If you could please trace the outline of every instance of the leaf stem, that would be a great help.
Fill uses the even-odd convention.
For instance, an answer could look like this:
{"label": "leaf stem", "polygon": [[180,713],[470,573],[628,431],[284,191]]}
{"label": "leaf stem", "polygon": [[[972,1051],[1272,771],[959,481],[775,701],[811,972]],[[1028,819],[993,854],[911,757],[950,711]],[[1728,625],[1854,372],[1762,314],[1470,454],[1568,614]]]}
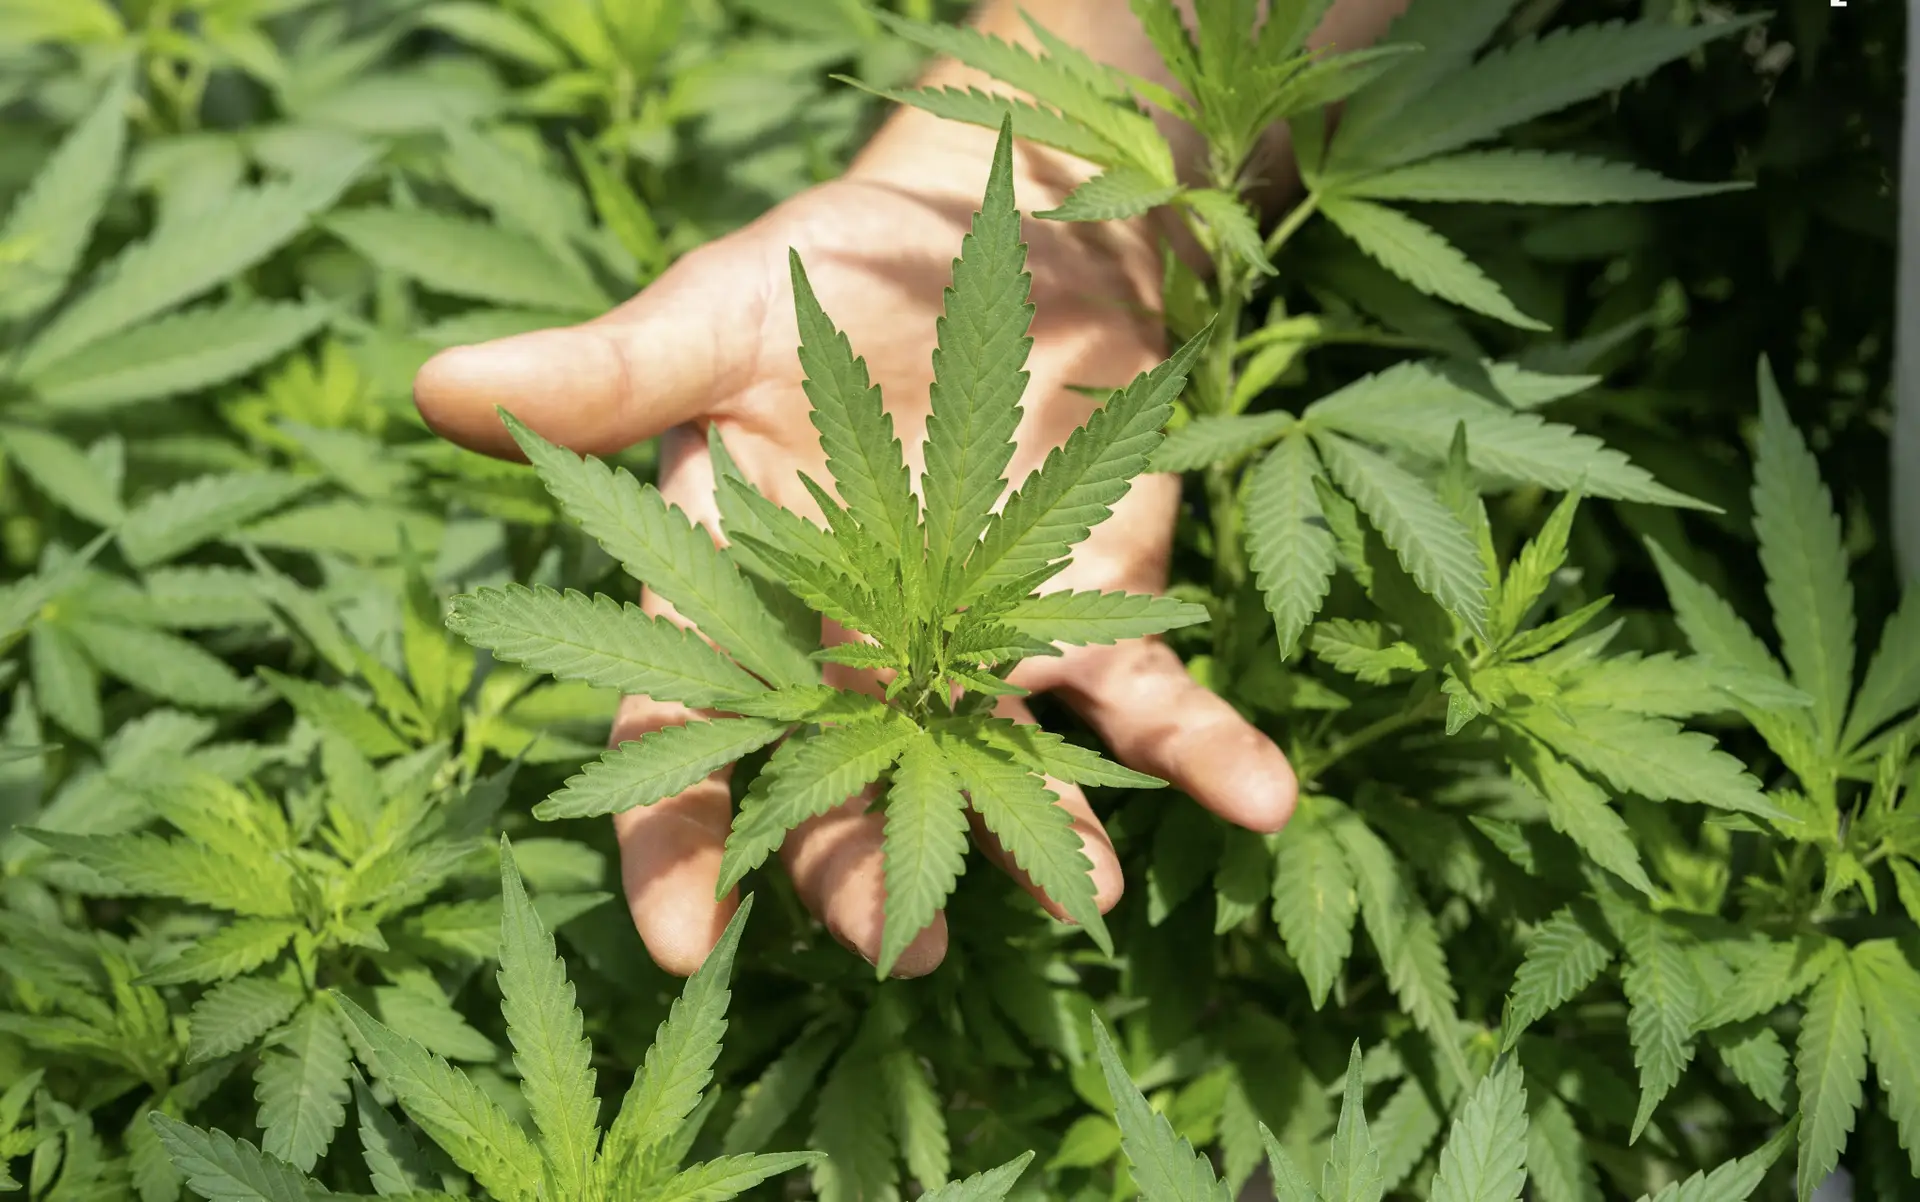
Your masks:
{"label": "leaf stem", "polygon": [[1311,786],[1321,774],[1345,758],[1411,726],[1437,717],[1444,711],[1444,698],[1436,692],[1410,708],[1376,721],[1329,745],[1317,754],[1301,755],[1297,770],[1302,786]]}
{"label": "leaf stem", "polygon": [[1269,235],[1263,246],[1270,260],[1279,250],[1305,223],[1318,210],[1318,194],[1310,191],[1304,200],[1294,207]]}

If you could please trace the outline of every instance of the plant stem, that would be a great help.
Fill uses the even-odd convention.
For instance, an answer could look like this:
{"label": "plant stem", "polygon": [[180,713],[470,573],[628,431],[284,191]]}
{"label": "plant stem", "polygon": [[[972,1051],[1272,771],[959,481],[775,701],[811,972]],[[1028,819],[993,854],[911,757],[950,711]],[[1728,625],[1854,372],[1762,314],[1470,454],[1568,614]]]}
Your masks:
{"label": "plant stem", "polygon": [[1438,716],[1443,711],[1444,701],[1438,693],[1407,709],[1378,720],[1331,744],[1318,754],[1302,756],[1298,771],[1302,785],[1311,785],[1320,774],[1345,758],[1411,726]]}
{"label": "plant stem", "polygon": [[[1225,611],[1225,620],[1213,623],[1213,639],[1216,664],[1228,668],[1232,635],[1237,623],[1237,601],[1245,575],[1240,512],[1234,465],[1223,463],[1210,466],[1204,474],[1213,541],[1213,590]],[[1210,396],[1217,413],[1230,414],[1235,411],[1233,396],[1236,384],[1235,360],[1240,318],[1244,303],[1244,289],[1231,253],[1222,247],[1215,254],[1215,281],[1219,290],[1213,340],[1209,348]]]}
{"label": "plant stem", "polygon": [[1279,250],[1305,223],[1318,208],[1318,196],[1310,191],[1306,198],[1293,208],[1268,236],[1263,249],[1271,259]]}

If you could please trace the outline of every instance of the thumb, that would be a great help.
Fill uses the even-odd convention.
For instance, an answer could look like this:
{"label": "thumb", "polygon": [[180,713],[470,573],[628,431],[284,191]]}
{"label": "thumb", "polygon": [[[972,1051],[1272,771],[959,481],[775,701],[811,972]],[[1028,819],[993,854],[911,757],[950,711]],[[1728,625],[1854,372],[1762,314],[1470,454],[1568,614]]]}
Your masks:
{"label": "thumb", "polygon": [[711,412],[720,399],[743,388],[755,370],[767,294],[765,264],[725,242],[710,245],[683,258],[640,294],[593,321],[444,350],[426,362],[414,380],[415,403],[430,429],[472,451],[518,459],[518,449],[495,411],[502,406],[548,439],[581,453],[610,454]]}

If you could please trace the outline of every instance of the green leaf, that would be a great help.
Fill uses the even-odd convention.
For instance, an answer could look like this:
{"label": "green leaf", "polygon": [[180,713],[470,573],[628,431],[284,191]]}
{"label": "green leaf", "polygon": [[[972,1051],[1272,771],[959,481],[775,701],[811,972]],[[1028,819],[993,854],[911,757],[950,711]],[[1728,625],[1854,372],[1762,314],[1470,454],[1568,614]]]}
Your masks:
{"label": "green leaf", "polygon": [[751,894],[743,900],[712,951],[688,981],[661,1024],[606,1136],[602,1162],[614,1171],[639,1163],[651,1149],[671,1138],[676,1129],[694,1112],[710,1080],[727,1026],[727,1011],[731,996],[728,986],[741,935],[753,902]]}
{"label": "green leaf", "polygon": [[301,927],[293,922],[271,919],[244,919],[224,924],[211,934],[190,944],[178,955],[153,967],[139,978],[139,984],[154,986],[220,981],[248,972],[274,958]]}
{"label": "green leaf", "polygon": [[1723,1163],[1710,1172],[1696,1173],[1684,1180],[1670,1183],[1653,1196],[1650,1202],[1746,1202],[1759,1187],[1770,1169],[1794,1137],[1796,1125],[1789,1123],[1757,1150],[1744,1157]]}
{"label": "green leaf", "polygon": [[1545,330],[1549,327],[1517,309],[1500,287],[1445,238],[1430,227],[1398,211],[1367,201],[1342,196],[1322,195],[1319,207],[1329,220],[1368,255],[1399,278],[1423,292],[1527,330]]}
{"label": "green leaf", "polygon": [[301,231],[312,215],[330,206],[367,164],[367,152],[358,150],[331,159],[294,179],[234,191],[222,201],[160,226],[148,239],[124,250],[98,273],[94,283],[43,330],[21,357],[17,370],[25,378],[38,377],[52,366],[145,319],[208,290],[266,258]]}
{"label": "green leaf", "polygon": [[876,720],[830,726],[811,736],[790,738],[766,766],[736,816],[723,853],[718,892],[722,897],[750,870],[760,865],[794,827],[847,801],[868,784],[878,779],[919,734],[919,728],[900,711],[890,710]]}
{"label": "green leaf", "polygon": [[901,752],[887,795],[884,841],[885,915],[882,945],[877,970],[885,977],[914,938],[931,923],[963,872],[968,828],[958,779],[933,737],[919,731]]}
{"label": "green leaf", "polygon": [[1568,704],[1602,706],[1648,716],[1680,718],[1725,712],[1744,703],[1761,708],[1804,708],[1811,704],[1811,698],[1771,676],[1757,674],[1699,657],[1678,657],[1668,652],[1645,656],[1627,653],[1581,665],[1567,680],[1561,698]]}
{"label": "green leaf", "polygon": [[191,1010],[189,1060],[197,1062],[211,1060],[240,1051],[291,1017],[306,999],[302,991],[283,982],[262,977],[245,977],[215,986],[197,1000]]}
{"label": "green leaf", "polygon": [[1180,11],[1171,0],[1129,0],[1129,6],[1164,64],[1177,80],[1190,91],[1197,90],[1199,72],[1193,44]]}
{"label": "green leaf", "polygon": [[1768,595],[1793,682],[1815,699],[1812,715],[1822,747],[1835,751],[1852,687],[1855,626],[1853,594],[1842,528],[1816,461],[1792,423],[1769,369],[1763,361],[1759,376],[1761,416],[1753,491],[1754,522]]}
{"label": "green leaf", "polygon": [[1791,1071],[1790,1057],[1777,1032],[1758,1019],[1720,1028],[1707,1033],[1707,1040],[1736,1079],[1776,1112],[1784,1112]]}
{"label": "green leaf", "polygon": [[840,1032],[815,1025],[790,1042],[758,1078],[745,1088],[720,1146],[724,1155],[763,1151],[805,1100],[813,1095],[821,1071],[842,1041]]}
{"label": "green leaf", "polygon": [[1111,508],[1128,492],[1133,478],[1143,471],[1190,370],[1209,340],[1205,330],[1176,351],[1167,361],[1140,376],[1110,399],[1048,456],[988,523],[982,541],[967,560],[963,585],[955,600],[962,603],[1023,578],[1062,557],[1111,514]]}
{"label": "green leaf", "polygon": [[891,558],[917,566],[921,559],[918,504],[912,492],[901,445],[883,405],[879,388],[870,382],[865,360],[855,356],[846,336],[823,311],[813,291],[797,251],[790,251],[790,268],[801,341],[798,354],[805,374],[804,390],[812,404],[810,417],[819,433],[828,468],[847,511]]}
{"label": "green leaf", "polygon": [[1319,1195],[1263,1121],[1258,1127],[1268,1160],[1270,1175],[1274,1183],[1276,1202],[1318,1202]]}
{"label": "green leaf", "polygon": [[1636,1142],[1659,1104],[1678,1081],[1694,1053],[1693,1034],[1707,1002],[1704,988],[1679,944],[1662,930],[1656,918],[1641,915],[1628,943],[1628,965],[1623,975],[1623,986],[1629,1004],[1628,1031],[1641,1081],[1641,1096],[1630,1139]]}
{"label": "green leaf", "polygon": [[1039,776],[982,743],[963,738],[942,737],[939,744],[967,794],[971,806],[1018,866],[1071,920],[1086,929],[1103,952],[1111,955],[1112,943],[1096,901],[1091,865],[1071,818]]}
{"label": "green leaf", "polygon": [[995,747],[1032,771],[1069,783],[1126,788],[1164,788],[1167,783],[1159,778],[1136,772],[1106,759],[1098,753],[1068,742],[1063,737],[1031,724],[1001,719],[989,719],[983,722],[968,721],[967,729],[971,737]]}
{"label": "green leaf", "polygon": [[815,1192],[821,1202],[886,1202],[897,1197],[898,1174],[886,1105],[886,1092],[877,1061],[867,1046],[869,1025],[856,1040],[855,1046],[840,1058],[817,1096],[808,1143],[826,1153],[826,1159],[817,1164],[812,1175]]}
{"label": "green leaf", "polygon": [[1006,484],[1003,476],[1014,449],[1012,441],[1028,376],[1023,368],[1033,341],[1028,334],[1033,312],[1013,190],[1011,142],[1003,130],[995,150],[982,203],[961,246],[938,323],[925,451],[926,538],[930,581],[940,588],[973,548]]}
{"label": "green leaf", "polygon": [[[1172,184],[1174,175],[1171,152],[1146,115],[1137,110],[1099,66],[1062,39],[1052,37],[1030,19],[1028,23],[1051,52],[1044,57],[1034,55],[1025,48],[961,24],[905,21],[883,11],[876,13],[880,21],[905,38],[939,54],[946,55],[986,73],[1065,116],[1070,121],[1108,146],[1150,177]],[[1015,131],[1028,137],[1016,124]]]}
{"label": "green leaf", "polygon": [[748,669],[777,687],[817,683],[818,671],[802,651],[782,636],[779,622],[704,529],[694,525],[651,486],[641,486],[624,468],[617,471],[592,458],[583,459],[548,442],[504,412],[503,420],[551,492],[570,516],[636,579],[645,583]]}
{"label": "green leaf", "polygon": [[1534,931],[1515,977],[1501,1029],[1501,1050],[1511,1050],[1528,1027],[1581,993],[1596,980],[1613,958],[1613,950],[1592,922],[1571,905],[1557,911]]}
{"label": "green leaf", "polygon": [[1336,564],[1334,544],[1314,483],[1322,470],[1312,447],[1306,438],[1287,438],[1248,474],[1243,505],[1249,562],[1276,626],[1281,657],[1291,656],[1302,634],[1316,615],[1328,594]]}
{"label": "green leaf", "polygon": [[1587,706],[1548,706],[1530,704],[1511,706],[1506,713],[1525,730],[1577,764],[1601,776],[1620,792],[1638,794],[1654,801],[1685,801],[1763,817],[1780,815],[1739,761],[1719,748],[1709,735],[1684,730],[1671,721]]}
{"label": "green leaf", "polygon": [[0,232],[0,245],[11,260],[0,267],[0,322],[28,318],[58,298],[79,262],[119,175],[126,138],[126,108],[131,93],[132,71],[115,70],[93,106],[46,159],[29,186],[14,203]]}
{"label": "green leaf", "polygon": [[546,72],[560,72],[568,66],[568,56],[538,30],[511,13],[473,0],[445,0],[428,6],[414,18],[422,25],[442,31],[470,45],[526,64]]}
{"label": "green leaf", "polygon": [[951,1152],[943,1105],[915,1051],[903,1042],[897,1042],[881,1056],[880,1069],[887,1091],[895,1139],[910,1175],[925,1188],[934,1188],[949,1181]]}
{"label": "green leaf", "polygon": [[124,515],[117,482],[107,476],[93,459],[72,443],[54,433],[27,426],[0,427],[0,443],[5,445],[8,460],[50,499],[77,516],[103,528],[117,525]]}
{"label": "green leaf", "polygon": [[578,680],[598,687],[701,707],[727,695],[756,692],[756,681],[690,631],[603,594],[592,595],[511,584],[499,589],[485,588],[454,598],[446,621],[450,630],[499,658],[563,680]]}
{"label": "green leaf", "polygon": [[1379,453],[1343,438],[1329,435],[1314,439],[1335,482],[1354,500],[1422,590],[1480,635],[1486,630],[1488,607],[1485,577],[1473,538],[1427,485]]}
{"label": "green leaf", "polygon": [[[126,1165],[131,1182],[142,1202],[179,1202],[184,1182],[150,1119],[156,1108],[150,1104],[141,1104],[127,1124],[122,1139],[127,1152]],[[23,1130],[10,1133],[14,1148],[23,1146],[24,1141],[34,1139],[33,1134]],[[13,1149],[8,1147],[10,1134],[0,1129],[0,1157],[11,1157]],[[0,1188],[19,1188],[19,1182],[0,1183]],[[0,1128],[8,1125],[0,1114]],[[0,1169],[0,1177],[5,1177],[5,1171]]]}
{"label": "green leaf", "polygon": [[245,709],[260,697],[255,685],[235,674],[225,661],[188,639],[145,627],[73,617],[61,621],[100,669],[149,695],[187,707],[209,709]]}
{"label": "green leaf", "polygon": [[621,744],[584,766],[581,773],[568,779],[562,789],[534,807],[534,816],[544,819],[591,817],[622,812],[675,796],[714,772],[773,741],[786,731],[789,723],[758,718],[724,718],[666,727]]}
{"label": "green leaf", "polygon": [[1877,1077],[1887,1096],[1887,1113],[1894,1119],[1913,1174],[1920,1178],[1920,976],[1895,941],[1880,939],[1859,944],[1851,949],[1850,957]]}
{"label": "green leaf", "polygon": [[1602,1202],[1602,1195],[1582,1137],[1567,1106],[1551,1093],[1537,1092],[1530,1099],[1530,1120],[1527,1143],[1527,1168],[1530,1184],[1541,1202]]}
{"label": "green leaf", "polygon": [[351,1062],[349,1047],[329,1004],[322,997],[306,1003],[284,1030],[270,1040],[257,1071],[255,1097],[259,1104],[258,1123],[263,1132],[262,1151],[309,1173],[344,1121]]}
{"label": "green leaf", "polygon": [[1253,414],[1199,416],[1170,431],[1150,459],[1149,469],[1153,471],[1193,471],[1256,451],[1287,432],[1297,421],[1296,416],[1286,410]]}
{"label": "green leaf", "polygon": [[1322,54],[1297,69],[1291,64],[1284,65],[1285,80],[1266,97],[1259,111],[1264,118],[1275,119],[1297,116],[1338,104],[1393,69],[1401,59],[1421,52],[1407,45],[1386,45],[1366,48],[1343,54]]}
{"label": "green leaf", "polygon": [[371,1066],[409,1116],[475,1181],[504,1202],[529,1202],[539,1195],[542,1177],[540,1153],[522,1128],[471,1079],[419,1045],[397,1035],[347,998],[336,995],[336,1001],[372,1056]]}
{"label": "green leaf", "polygon": [[1134,167],[1118,166],[1104,171],[1074,188],[1055,208],[1035,212],[1032,216],[1051,220],[1092,222],[1126,220],[1142,215],[1181,196],[1183,192],[1177,184],[1167,184]]}
{"label": "green leaf", "polygon": [[33,626],[28,637],[28,657],[37,701],[48,717],[70,732],[89,742],[97,742],[104,733],[104,713],[100,698],[100,680],[97,670],[72,637],[56,625],[42,622]]}
{"label": "green leaf", "polygon": [[920,1195],[920,1202],[1003,1202],[1032,1159],[1033,1153],[1027,1152],[995,1168],[928,1190]]}
{"label": "green leaf", "polygon": [[1380,1156],[1380,1175],[1384,1190],[1390,1193],[1402,1185],[1425,1157],[1428,1149],[1441,1129],[1442,1117],[1421,1081],[1410,1077],[1405,1079],[1380,1108],[1371,1123],[1371,1132]]}
{"label": "green leaf", "polygon": [[1259,30],[1256,46],[1258,59],[1265,64],[1284,63],[1303,50],[1308,37],[1320,24],[1335,0],[1279,0],[1268,5],[1266,17]]}
{"label": "green leaf", "polygon": [[312,488],[314,480],[276,472],[238,472],[198,476],[146,497],[132,509],[117,533],[122,552],[133,566],[143,568],[171,559],[209,540],[218,538],[279,507]]}
{"label": "green leaf", "polygon": [[1059,591],[1027,597],[995,615],[995,620],[1036,641],[1046,643],[1109,645],[1121,640],[1138,638],[1208,621],[1211,615],[1207,607],[1166,597],[1119,592]]}
{"label": "green leaf", "polygon": [[1000,94],[986,92],[978,88],[933,87],[914,89],[875,89],[847,77],[835,76],[836,80],[851,84],[884,99],[911,106],[938,117],[998,130],[1010,120],[1015,137],[1047,146],[1102,166],[1118,166],[1120,155],[1109,143],[1080,124],[1051,109]]}
{"label": "green leaf", "polygon": [[556,1190],[563,1196],[578,1196],[585,1191],[600,1137],[591,1044],[584,1036],[583,1019],[552,935],[532,909],[507,840],[501,837],[502,909],[498,980],[502,998],[501,1009],[522,1081],[522,1092],[535,1123]]}
{"label": "green leaf", "polygon": [[1302,419],[1316,429],[1330,429],[1390,448],[1405,450],[1439,464],[1447,461],[1457,428],[1466,426],[1468,462],[1478,472],[1506,481],[1533,483],[1586,495],[1700,508],[1702,504],[1664,486],[1620,452],[1569,426],[1545,421],[1536,414],[1516,412],[1471,391],[1449,378],[1443,366],[1413,361],[1358,380],[1309,406]]}
{"label": "green leaf", "polygon": [[569,142],[600,220],[619,242],[643,276],[655,274],[664,268],[669,258],[658,225],[650,211],[619,169],[605,162],[601,154],[575,133],[569,133]]}
{"label": "green leaf", "polygon": [[1528,1124],[1523,1076],[1517,1061],[1507,1058],[1476,1086],[1450,1130],[1429,1195],[1432,1202],[1518,1202],[1525,1184]]}
{"label": "green leaf", "polygon": [[1764,643],[1721,597],[1688,573],[1657,543],[1649,539],[1646,544],[1663,582],[1679,626],[1696,654],[1783,681],[1786,675]]}
{"label": "green leaf", "polygon": [[1731,983],[1720,990],[1699,1025],[1705,1029],[1765,1016],[1804,992],[1827,973],[1833,960],[1843,951],[1842,945],[1824,936],[1806,933],[1791,940],[1763,941],[1749,950]]}
{"label": "green leaf", "polygon": [[92,411],[199,391],[246,374],[308,338],[328,320],[331,310],[319,304],[279,304],[245,300],[219,302],[163,316],[91,343],[84,355],[74,355],[42,368],[25,380],[46,406],[61,411]]}
{"label": "green leaf", "polygon": [[1509,127],[1629,83],[1715,39],[1748,28],[1755,17],[1687,26],[1655,19],[1635,23],[1611,22],[1557,30],[1541,38],[1527,38],[1496,50],[1435,84],[1415,105],[1368,130],[1365,143],[1355,141],[1362,133],[1354,130],[1340,142],[1355,158],[1368,164],[1395,165],[1422,159],[1493,137]]}
{"label": "green leaf", "polygon": [[1585,205],[1663,201],[1717,194],[1751,186],[1740,182],[1700,184],[1668,179],[1632,164],[1608,161],[1577,154],[1527,150],[1503,149],[1455,154],[1352,179],[1342,179],[1333,185],[1343,195],[1379,200],[1557,205]]}
{"label": "green leaf", "polygon": [[1808,997],[1794,1057],[1800,1098],[1798,1198],[1806,1202],[1837,1165],[1863,1099],[1863,1084],[1867,1069],[1868,1036],[1860,986],[1850,957],[1838,956]]}
{"label": "green leaf", "polygon": [[517,153],[500,137],[456,122],[443,129],[447,152],[442,160],[449,181],[472,201],[487,208],[500,225],[531,234],[568,270],[578,275],[583,268],[570,240],[585,235],[591,230],[581,195],[571,183],[548,170],[544,153]]}
{"label": "green leaf", "polygon": [[559,260],[534,237],[450,213],[419,209],[364,208],[336,213],[326,221],[326,228],[375,265],[415,280],[430,290],[506,306],[524,306],[595,315],[610,305],[612,299],[587,276]]}
{"label": "green leaf", "polygon": [[1539,740],[1504,731],[1502,746],[1519,779],[1542,799],[1549,820],[1555,829],[1572,839],[1589,858],[1643,894],[1655,892],[1625,820],[1612,808],[1604,791],[1582,774],[1551,753]]}
{"label": "green leaf", "polygon": [[322,729],[345,737],[357,751],[370,758],[382,758],[403,754],[410,746],[362,702],[337,689],[262,668],[260,674],[301,716]]}
{"label": "green leaf", "polygon": [[1250,207],[1232,192],[1201,188],[1188,190],[1180,194],[1179,202],[1202,221],[1205,236],[1216,247],[1227,251],[1258,273],[1270,275],[1276,273],[1265,251],[1256,217]]}
{"label": "green leaf", "polygon": [[201,1130],[155,1109],[148,1117],[166,1151],[193,1191],[210,1202],[309,1202],[328,1193],[324,1188],[292,1166],[246,1142],[217,1130]]}
{"label": "green leaf", "polygon": [[1920,703],[1920,588],[1907,588],[1896,611],[1888,618],[1848,718],[1841,742],[1843,749],[1852,749],[1891,719]]}
{"label": "green leaf", "polygon": [[1431,1041],[1445,1067],[1462,1084],[1472,1080],[1458,1038],[1457,997],[1434,920],[1414,889],[1406,871],[1385,844],[1358,815],[1331,802],[1330,824],[1352,867],[1362,920],[1388,976],[1388,983],[1404,1011]]}
{"label": "green leaf", "polygon": [[1320,1196],[1327,1202],[1379,1202],[1384,1186],[1379,1167],[1379,1154],[1372,1141],[1365,1114],[1365,1091],[1360,1048],[1357,1042],[1351,1048],[1342,1094],[1342,1105],[1323,1172]]}
{"label": "green leaf", "polygon": [[375,1193],[383,1198],[431,1191],[438,1178],[410,1133],[379,1104],[370,1090],[356,1073],[352,1083],[359,1120],[359,1135],[364,1159]]}
{"label": "green leaf", "polygon": [[721,1202],[738,1196],[763,1181],[798,1168],[818,1163],[824,1157],[818,1152],[788,1152],[724,1157],[694,1166],[659,1184],[640,1191],[634,1195],[635,1202]]}
{"label": "green leaf", "polygon": [[1417,46],[1420,51],[1400,59],[1384,77],[1354,98],[1342,115],[1339,149],[1364,148],[1383,126],[1411,110],[1415,102],[1442,81],[1460,72],[1508,18],[1517,0],[1462,0],[1458,3],[1414,3],[1394,20],[1382,44],[1390,46]]}
{"label": "green leaf", "polygon": [[293,912],[291,885],[286,865],[248,849],[250,859],[239,859],[197,838],[166,839],[143,833],[108,836],[92,836],[23,828],[35,840],[80,862],[128,894],[169,897],[242,915],[283,918]]}
{"label": "green leaf", "polygon": [[1316,1010],[1324,1006],[1336,976],[1352,952],[1352,930],[1359,908],[1352,868],[1331,830],[1311,812],[1297,815],[1274,840],[1274,871],[1272,880],[1273,918],[1291,956],[1307,981],[1310,998]]}
{"label": "green leaf", "polygon": [[1189,1141],[1176,1135],[1166,1116],[1150,1107],[1132,1080],[1118,1054],[1104,1023],[1096,1016],[1093,1026],[1094,1039],[1102,1073],[1114,1102],[1116,1119],[1122,1134],[1122,1144],[1134,1181],[1144,1202],[1227,1202],[1230,1195],[1215,1175],[1207,1158],[1195,1151]]}

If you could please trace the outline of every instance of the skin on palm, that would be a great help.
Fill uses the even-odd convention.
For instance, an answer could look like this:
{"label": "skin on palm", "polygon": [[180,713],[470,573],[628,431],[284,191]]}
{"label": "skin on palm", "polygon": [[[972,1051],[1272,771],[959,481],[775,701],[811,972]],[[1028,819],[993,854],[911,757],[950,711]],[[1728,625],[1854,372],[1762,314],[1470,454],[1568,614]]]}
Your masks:
{"label": "skin on palm", "polygon": [[[988,171],[993,134],[904,110],[893,116],[842,178],[797,195],[742,231],[687,255],[640,295],[593,322],[445,351],[422,368],[414,390],[422,415],[439,434],[484,453],[518,457],[494,410],[503,405],[546,438],[582,453],[609,454],[648,437],[662,436],[660,492],[718,538],[719,519],[704,432],[716,424],[743,472],[773,501],[817,520],[821,514],[799,479],[829,480],[803,390],[787,251],[798,250],[821,304],[867,362],[918,479],[941,296]],[[1293,811],[1297,783],[1283,753],[1222,699],[1192,680],[1175,654],[1157,640],[1137,640],[1022,662],[1011,679],[1028,690],[1054,692],[1089,723],[1123,764],[1167,780],[1224,819],[1257,831],[1279,830]],[[1023,219],[1035,312],[1023,410],[1007,478],[1015,487],[1092,412],[1096,403],[1069,386],[1119,387],[1162,358],[1157,231],[1142,221],[1093,225]],[[628,908],[651,955],[666,970],[686,976],[703,962],[737,907],[737,894],[714,898],[731,811],[727,770],[675,797],[616,816]],[[883,927],[883,817],[865,793],[791,831],[780,854],[802,900],[837,939],[870,962],[878,958]],[[1180,488],[1177,476],[1143,475],[1047,588],[1163,591]],[[1094,169],[1065,155],[1022,144],[1015,154],[1015,198],[1025,213],[1053,206]],[[1048,780],[1081,835],[1103,913],[1119,900],[1123,880],[1111,842],[1078,787]],[[685,707],[632,696],[622,704],[611,737],[615,744],[693,717]],[[923,975],[944,958],[948,936],[942,914],[897,959],[895,976]],[[1070,37],[1091,27],[1085,0],[1027,7]],[[1039,892],[976,819],[975,842],[1058,917],[1065,915]],[[990,5],[981,24],[1004,37],[1024,35],[1005,5]],[[1131,43],[1107,58],[1146,74],[1152,51]],[[878,687],[849,670],[829,665],[828,680],[843,687]],[[978,83],[951,64],[937,65],[933,81]],[[670,606],[643,588],[642,608],[678,621]],[[1004,700],[1001,715],[1031,721],[1018,699]],[[1329,26],[1363,4],[1336,5]]]}

